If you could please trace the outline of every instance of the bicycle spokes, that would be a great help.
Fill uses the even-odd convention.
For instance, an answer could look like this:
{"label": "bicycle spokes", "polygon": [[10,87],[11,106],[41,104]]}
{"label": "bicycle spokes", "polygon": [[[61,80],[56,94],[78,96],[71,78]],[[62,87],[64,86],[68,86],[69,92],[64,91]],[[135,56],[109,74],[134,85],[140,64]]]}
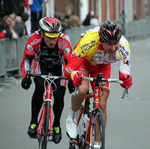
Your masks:
{"label": "bicycle spokes", "polygon": [[93,149],[96,147],[97,148],[104,149],[105,145],[105,127],[103,115],[102,111],[99,109],[94,112],[96,112],[93,116],[92,127],[90,135],[90,148]]}

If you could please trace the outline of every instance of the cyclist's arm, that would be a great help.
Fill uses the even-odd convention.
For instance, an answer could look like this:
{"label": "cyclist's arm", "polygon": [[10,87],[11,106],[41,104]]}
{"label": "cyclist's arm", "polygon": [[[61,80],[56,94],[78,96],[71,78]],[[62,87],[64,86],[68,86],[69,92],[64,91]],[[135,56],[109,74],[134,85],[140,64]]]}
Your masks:
{"label": "cyclist's arm", "polygon": [[25,78],[28,70],[29,72],[30,70],[32,61],[34,57],[34,56],[29,55],[25,55],[23,60],[21,64],[21,73],[23,78]]}
{"label": "cyclist's arm", "polygon": [[33,46],[31,46],[30,42],[31,44],[31,40],[28,40],[26,44],[25,51],[24,52],[23,59],[21,63],[21,74],[23,78],[25,78],[28,70],[29,72],[30,70],[31,64],[34,57],[34,53],[35,54]]}
{"label": "cyclist's arm", "polygon": [[119,84],[123,87],[126,88],[130,88],[133,83],[133,81],[130,71],[130,65],[131,67],[130,60],[130,47],[127,41],[125,43],[120,45],[120,49],[119,49],[121,61],[120,59],[119,64],[119,79],[123,81],[123,84]]}
{"label": "cyclist's arm", "polygon": [[127,44],[121,44],[122,48],[119,53],[119,54],[121,58],[119,62],[119,71],[122,73],[130,75],[131,59],[130,61],[131,56],[130,58],[131,54],[130,56],[130,46]]}
{"label": "cyclist's arm", "polygon": [[83,57],[79,58],[75,53],[73,53],[69,62],[65,68],[64,69],[64,75],[69,79],[71,79],[71,72],[73,71],[77,71],[81,65],[84,61],[85,57]]}
{"label": "cyclist's arm", "polygon": [[65,45],[66,45],[64,50],[63,53],[65,64],[65,65],[68,64],[69,61],[71,57],[72,51],[72,49],[71,44],[69,40],[66,40],[64,41]]}

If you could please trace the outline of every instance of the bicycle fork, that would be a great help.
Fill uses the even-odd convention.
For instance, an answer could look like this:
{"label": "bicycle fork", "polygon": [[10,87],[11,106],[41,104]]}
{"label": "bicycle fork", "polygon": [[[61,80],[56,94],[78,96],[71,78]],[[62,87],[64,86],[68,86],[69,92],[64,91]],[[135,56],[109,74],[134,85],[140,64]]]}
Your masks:
{"label": "bicycle fork", "polygon": [[52,118],[53,120],[52,115],[52,87],[49,83],[46,87],[46,100],[49,101],[50,101],[50,109],[49,113],[50,117],[50,135],[51,137],[53,132],[52,125]]}
{"label": "bicycle fork", "polygon": [[97,86],[99,85],[97,85],[94,90],[94,98],[93,109],[94,109],[91,114],[90,119],[89,127],[88,127],[86,135],[86,139],[84,139],[90,141],[88,142],[85,141],[84,144],[84,149],[86,149],[87,144],[88,145],[90,149],[94,148],[93,147],[92,140],[92,128],[95,124],[95,127],[97,127],[97,123],[95,119],[95,123],[93,120],[93,116],[94,118],[96,114],[98,109],[100,108],[100,88]]}
{"label": "bicycle fork", "polygon": [[[50,120],[49,118],[50,122],[50,131],[48,133],[49,136],[52,136],[53,132],[52,125],[52,118],[53,120],[52,115],[52,87],[49,83],[46,87],[45,99],[44,104],[42,108],[42,113],[39,120],[37,127],[37,132],[41,137],[42,133],[42,129],[44,121],[44,118],[46,110],[46,105],[49,104],[50,104],[49,116]],[[49,139],[50,142],[52,139]]]}

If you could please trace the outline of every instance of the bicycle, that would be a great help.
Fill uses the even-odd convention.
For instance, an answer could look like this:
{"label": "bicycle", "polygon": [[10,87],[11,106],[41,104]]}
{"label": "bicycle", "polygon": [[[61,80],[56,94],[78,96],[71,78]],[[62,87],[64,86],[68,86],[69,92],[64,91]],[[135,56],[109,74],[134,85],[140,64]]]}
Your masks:
{"label": "bicycle", "polygon": [[[46,75],[32,74],[28,73],[27,75],[29,75],[26,77],[39,77],[44,78],[45,95],[44,96],[43,100],[43,104],[40,117],[39,118],[37,126],[37,134],[36,138],[38,139],[39,145],[39,149],[46,149],[47,147],[47,142],[49,141],[53,141],[53,123],[53,112],[52,108],[53,104],[52,99],[52,93],[57,87],[55,83],[54,84],[54,80],[59,79],[67,79],[66,77],[62,76],[53,76],[50,74]],[[56,86],[54,87],[56,88],[52,89],[52,85]]]}
{"label": "bicycle", "polygon": [[[105,128],[104,117],[101,109],[100,108],[100,98],[103,94],[103,90],[101,86],[98,85],[101,84],[104,82],[110,82],[119,83],[123,83],[121,80],[117,79],[106,79],[102,78],[103,74],[101,72],[96,78],[88,77],[84,77],[84,80],[93,81],[95,82],[95,85],[94,92],[90,93],[86,95],[84,105],[81,106],[79,116],[77,123],[78,128],[77,137],[76,139],[70,139],[69,144],[69,149],[93,149],[95,148],[94,143],[97,136],[96,135],[99,134],[99,141],[101,142],[100,145],[101,146],[100,149],[105,149]],[[85,119],[85,115],[87,116],[88,113],[89,115],[89,119],[88,126],[89,127],[85,128],[87,122]],[[93,107],[90,107],[90,98],[93,98]],[[75,94],[77,94],[77,89]],[[96,133],[97,130],[97,134]]]}

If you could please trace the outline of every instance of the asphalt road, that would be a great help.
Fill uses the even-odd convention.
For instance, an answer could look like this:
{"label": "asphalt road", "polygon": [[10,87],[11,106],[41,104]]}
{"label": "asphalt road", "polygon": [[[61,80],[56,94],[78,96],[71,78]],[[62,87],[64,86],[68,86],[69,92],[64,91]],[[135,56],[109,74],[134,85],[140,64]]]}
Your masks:
{"label": "asphalt road", "polygon": [[[129,96],[124,99],[119,99],[122,93],[122,89],[119,84],[111,84],[111,92],[108,101],[107,109],[108,113],[108,118],[106,130],[106,149],[149,149],[150,147],[150,89],[149,85],[150,81],[150,43],[150,38],[134,41],[130,41],[130,45],[132,52],[132,65],[131,72],[134,79],[134,83],[129,92]],[[27,130],[29,125],[30,119],[30,113],[31,97],[34,89],[34,85],[27,91],[22,89],[20,85],[20,78],[17,85],[10,84],[13,86],[9,89],[3,87],[0,96],[0,149],[34,149],[38,148],[38,141],[35,139],[30,139],[27,134]],[[48,142],[48,149],[68,149],[68,138],[65,132],[65,120],[69,112],[70,104],[70,95],[66,91],[65,101],[65,105],[61,120],[61,122],[63,137],[61,143],[56,145],[52,142]],[[118,77],[117,64],[113,64],[112,66],[113,68],[112,75],[113,79]]]}

